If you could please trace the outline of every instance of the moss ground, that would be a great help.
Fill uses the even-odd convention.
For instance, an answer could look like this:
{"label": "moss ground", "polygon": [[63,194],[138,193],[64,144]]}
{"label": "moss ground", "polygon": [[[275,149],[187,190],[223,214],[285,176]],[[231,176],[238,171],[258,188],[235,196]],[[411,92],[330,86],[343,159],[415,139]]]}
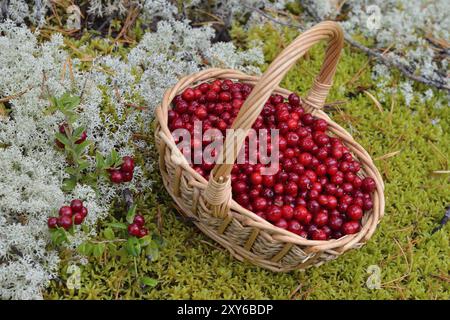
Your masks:
{"label": "moss ground", "polygon": [[[135,281],[134,264],[106,254],[100,258],[90,258],[89,263],[82,267],[80,290],[68,290],[64,284],[67,277],[66,269],[72,259],[69,253],[63,251],[60,278],[53,280],[45,296],[51,299],[175,299],[179,298],[194,299],[431,299],[450,299],[449,268],[449,225],[432,235],[431,231],[443,216],[446,205],[450,204],[449,174],[433,174],[437,170],[448,170],[448,156],[450,152],[450,112],[443,93],[436,92],[433,101],[425,104],[415,100],[408,107],[400,96],[393,95],[378,109],[370,98],[362,92],[364,88],[375,96],[380,96],[370,77],[372,65],[366,56],[346,47],[337,71],[334,87],[327,101],[346,101],[329,112],[332,118],[351,132],[373,157],[384,178],[386,186],[386,213],[375,234],[368,244],[318,268],[309,269],[303,272],[275,273],[234,260],[227,252],[197,230],[187,221],[182,220],[172,206],[170,199],[161,186],[159,174],[156,170],[150,178],[155,180],[155,188],[140,197],[146,215],[154,221],[153,228],[155,233],[159,224],[165,244],[157,261],[150,262],[144,255],[136,261],[138,272],[156,278],[159,284],[152,288],[143,287]],[[262,40],[267,64],[296,34],[290,30],[279,31],[270,26],[263,26],[244,33],[236,27],[233,33],[234,40],[243,47],[253,40]],[[282,86],[304,95],[320,65],[323,55],[323,47],[317,47],[294,68],[283,81]],[[370,289],[365,285],[369,276],[368,269],[371,265],[379,266],[381,273],[381,289]],[[401,77],[396,75],[390,85],[396,86]],[[439,99],[444,107],[435,107]],[[437,124],[432,124],[432,119],[440,119]],[[419,91],[427,88],[415,87]]]}

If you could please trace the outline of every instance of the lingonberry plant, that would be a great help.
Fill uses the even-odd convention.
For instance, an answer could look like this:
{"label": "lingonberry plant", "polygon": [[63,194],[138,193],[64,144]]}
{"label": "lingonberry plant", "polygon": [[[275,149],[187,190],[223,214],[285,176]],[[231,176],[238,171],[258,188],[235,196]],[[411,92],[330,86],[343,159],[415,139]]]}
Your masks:
{"label": "lingonberry plant", "polygon": [[[278,94],[271,95],[252,127],[256,130],[267,129],[278,129],[279,166],[276,174],[264,175],[262,169],[268,165],[263,164],[261,150],[249,149],[249,140],[244,143],[245,163],[235,163],[231,173],[233,197],[240,205],[275,225],[308,239],[319,240],[337,239],[344,235],[357,233],[360,229],[364,212],[372,209],[372,194],[376,188],[375,181],[369,177],[363,177],[360,172],[361,165],[341,140],[329,133],[327,121],[305,112],[304,105],[300,97],[293,93],[286,99]],[[251,92],[252,85],[226,80],[216,80],[210,83],[203,83],[194,88],[188,88],[174,98],[173,109],[168,112],[169,130],[186,129],[193,137],[195,129],[194,123],[201,121],[203,131],[213,128],[219,129],[223,134],[231,127],[245,100]],[[203,162],[191,164],[194,170],[207,179],[215,163],[209,163],[202,158]],[[205,150],[213,141],[204,138],[200,141],[192,140],[190,154],[194,153],[199,145]],[[137,226],[131,224],[129,233],[138,234]],[[250,161],[253,152],[256,157],[257,163]]]}
{"label": "lingonberry plant", "polygon": [[79,118],[76,109],[80,102],[80,98],[65,92],[60,98],[52,97],[51,100],[51,104],[47,111],[51,113],[59,111],[65,115],[65,122],[60,124],[58,130],[55,134],[55,142],[56,146],[64,151],[70,166],[66,167],[66,173],[70,176],[64,180],[64,190],[69,191],[73,190],[78,182],[82,179],[82,172],[89,167],[89,163],[86,158],[86,153],[88,148],[91,143],[87,138],[86,130],[84,126],[73,127]]}
{"label": "lingonberry plant", "polygon": [[136,278],[141,284],[148,286],[155,286],[158,282],[153,278],[141,275],[138,269],[136,259],[143,254],[151,261],[156,261],[159,256],[159,249],[163,244],[162,239],[155,233],[150,235],[147,227],[145,218],[142,214],[136,213],[137,205],[133,204],[128,210],[125,219],[116,220],[114,217],[112,222],[107,224],[107,227],[102,231],[100,240],[91,240],[83,243],[78,247],[78,251],[84,255],[99,258],[106,254],[110,256],[116,256],[122,259],[131,259],[130,261],[134,266]]}

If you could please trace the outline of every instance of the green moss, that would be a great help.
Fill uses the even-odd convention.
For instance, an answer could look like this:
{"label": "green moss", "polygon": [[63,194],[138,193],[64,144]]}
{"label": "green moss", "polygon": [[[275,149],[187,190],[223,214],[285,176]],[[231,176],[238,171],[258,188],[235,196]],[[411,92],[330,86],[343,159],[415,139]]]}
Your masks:
{"label": "green moss", "polygon": [[[393,103],[383,104],[381,113],[366,95],[359,91],[357,87],[366,87],[376,97],[378,93],[372,85],[367,56],[346,47],[337,71],[335,84],[327,101],[345,100],[345,104],[331,114],[332,118],[351,132],[375,159],[393,152],[397,154],[375,162],[384,178],[386,186],[386,213],[372,239],[362,249],[350,251],[341,257],[318,268],[309,269],[304,272],[275,273],[236,261],[227,252],[201,233],[190,222],[182,220],[171,205],[171,200],[163,188],[157,170],[148,177],[155,180],[155,188],[144,197],[148,216],[154,218],[159,209],[163,217],[162,236],[166,242],[158,261],[150,262],[143,256],[138,262],[139,270],[158,279],[159,283],[154,289],[144,288],[136,284],[130,265],[117,259],[93,259],[83,268],[81,290],[71,291],[65,287],[66,269],[71,257],[63,255],[60,280],[54,280],[46,294],[46,298],[95,299],[129,298],[148,299],[173,299],[182,298],[205,299],[223,298],[236,299],[288,299],[297,288],[294,299],[448,299],[450,290],[448,280],[449,266],[449,225],[433,235],[431,231],[443,215],[445,207],[450,201],[449,175],[431,173],[436,170],[448,170],[448,158],[450,142],[450,109],[432,107],[438,100],[445,101],[444,93],[435,92],[434,103],[422,104],[415,100],[409,109],[400,97],[392,96]],[[320,66],[323,56],[323,46],[314,47],[309,55],[294,67],[283,81],[282,86],[305,95]],[[237,32],[243,44],[255,39],[263,41],[266,61],[270,62],[295,36],[296,32],[287,29],[280,32],[269,25],[250,30],[247,36]],[[367,268],[374,264],[381,268],[382,289],[370,289],[365,285],[368,278]],[[361,76],[352,82],[353,76],[362,69]],[[440,119],[438,125],[431,125],[431,119]],[[153,150],[149,156],[157,157]]]}

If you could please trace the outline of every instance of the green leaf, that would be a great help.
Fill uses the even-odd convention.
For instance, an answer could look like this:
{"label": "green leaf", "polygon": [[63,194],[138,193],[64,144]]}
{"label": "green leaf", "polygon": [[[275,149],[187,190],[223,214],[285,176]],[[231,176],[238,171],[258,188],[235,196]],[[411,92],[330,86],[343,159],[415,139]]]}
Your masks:
{"label": "green leaf", "polygon": [[71,124],[77,121],[79,117],[78,115],[72,112],[66,112],[65,114],[69,123]]}
{"label": "green leaf", "polygon": [[69,174],[70,175],[75,175],[77,171],[75,168],[71,167],[67,167],[66,169],[65,167],[65,172]]}
{"label": "green leaf", "polygon": [[52,241],[55,245],[59,245],[68,240],[66,232],[63,228],[58,228],[54,230],[53,230],[51,235],[51,239]]}
{"label": "green leaf", "polygon": [[147,235],[148,236],[145,236],[141,238],[139,238],[139,240],[141,247],[145,247],[149,245],[152,241],[151,236]]}
{"label": "green leaf", "polygon": [[127,252],[131,255],[135,257],[139,256],[141,252],[141,247],[139,242],[137,238],[135,237],[130,237],[127,242],[126,247]]}
{"label": "green leaf", "polygon": [[78,154],[76,155],[81,155],[84,150],[91,144],[91,141],[87,140],[86,140],[79,144],[75,144],[75,152]]}
{"label": "green leaf", "polygon": [[76,186],[77,182],[75,178],[73,177],[66,179],[63,181],[63,185],[62,187],[63,191],[72,191]]}
{"label": "green leaf", "polygon": [[110,240],[114,239],[115,237],[115,236],[114,232],[112,228],[108,227],[109,228],[106,228],[103,232],[105,239]]}
{"label": "green leaf", "polygon": [[105,166],[105,160],[101,153],[97,151],[96,156],[96,168],[101,169],[103,169]]}
{"label": "green leaf", "polygon": [[114,149],[112,149],[111,154],[111,158],[113,163],[117,162],[119,158],[119,156],[118,152]]}
{"label": "green leaf", "polygon": [[142,284],[143,284],[150,287],[155,287],[158,283],[158,281],[156,279],[148,277],[142,277],[141,280]]}
{"label": "green leaf", "polygon": [[81,161],[78,163],[78,167],[80,171],[85,169],[89,167],[90,163],[87,161]]}
{"label": "green leaf", "polygon": [[60,97],[58,102],[59,106],[66,110],[70,110],[73,109],[78,106],[80,102],[80,98],[77,96],[73,96],[66,92]]}
{"label": "green leaf", "polygon": [[133,204],[130,208],[127,213],[126,220],[129,224],[133,223],[133,220],[135,216],[136,212],[136,204]]}
{"label": "green leaf", "polygon": [[94,245],[93,252],[94,257],[99,258],[97,257],[101,257],[104,252],[106,247],[105,243],[99,243]]}
{"label": "green leaf", "polygon": [[77,249],[79,253],[84,255],[87,256],[91,255],[93,250],[93,245],[88,242],[85,242],[81,244],[77,247]]}
{"label": "green leaf", "polygon": [[114,223],[110,223],[107,225],[113,228],[126,230],[127,229],[127,225],[123,223],[117,222],[112,222]]}
{"label": "green leaf", "polygon": [[68,138],[63,134],[59,132],[55,133],[55,136],[57,140],[58,140],[66,146],[71,144],[70,143],[70,142]]}

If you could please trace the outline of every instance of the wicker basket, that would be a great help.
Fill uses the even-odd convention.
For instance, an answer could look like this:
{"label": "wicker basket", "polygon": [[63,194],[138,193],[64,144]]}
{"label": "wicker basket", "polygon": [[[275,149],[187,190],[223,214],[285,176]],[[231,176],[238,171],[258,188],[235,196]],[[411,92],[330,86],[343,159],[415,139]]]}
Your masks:
{"label": "wicker basket", "polygon": [[[229,250],[233,256],[242,261],[247,261],[274,271],[287,271],[306,268],[313,265],[319,265],[340,255],[350,249],[360,247],[372,236],[384,211],[383,181],[369,154],[344,129],[334,122],[321,110],[330,87],[343,45],[343,34],[339,25],[333,22],[322,22],[302,34],[283,50],[261,77],[250,76],[235,70],[223,69],[210,69],[184,77],[172,88],[166,91],[162,103],[156,110],[157,118],[156,140],[159,148],[159,164],[164,184],[182,214],[190,218],[200,230]],[[204,82],[227,78],[254,85],[253,90],[246,100],[233,124],[233,128],[242,128],[244,132],[237,140],[237,148],[241,146],[248,132],[270,95],[274,93],[287,97],[290,92],[277,86],[285,74],[310,47],[321,40],[326,40],[328,44],[324,61],[319,75],[315,80],[312,88],[304,101],[307,105],[306,111],[326,120],[329,124],[329,131],[335,136],[340,138],[362,165],[362,175],[372,177],[376,182],[376,189],[373,195],[373,209],[364,215],[360,232],[334,240],[324,241],[309,240],[275,226],[242,207],[231,198],[230,174],[233,164],[217,164],[213,170],[209,182],[192,169],[177,147],[168,128],[168,114],[173,98],[187,88]],[[233,142],[226,139],[223,153],[233,149]]]}

